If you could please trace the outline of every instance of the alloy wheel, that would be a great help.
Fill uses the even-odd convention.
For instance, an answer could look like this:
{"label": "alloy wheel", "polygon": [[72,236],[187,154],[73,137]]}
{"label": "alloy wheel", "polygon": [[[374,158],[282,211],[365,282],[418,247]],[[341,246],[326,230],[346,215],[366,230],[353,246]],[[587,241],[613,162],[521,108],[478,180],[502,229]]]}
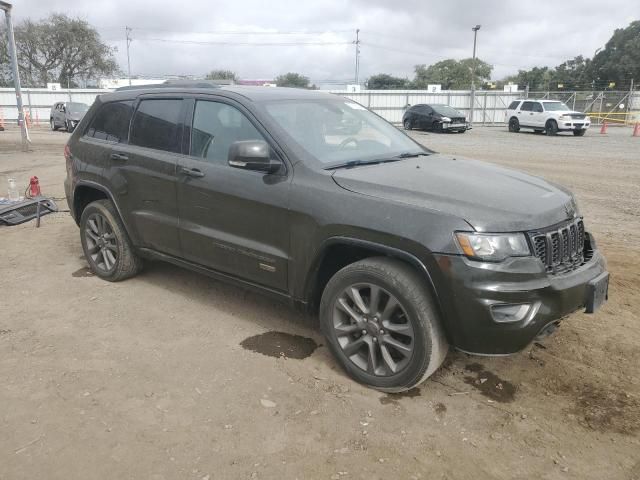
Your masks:
{"label": "alloy wheel", "polygon": [[118,249],[116,237],[108,220],[102,215],[98,213],[93,213],[87,220],[84,233],[87,251],[95,266],[99,269],[105,272],[110,272],[115,268],[118,258]]}
{"label": "alloy wheel", "polygon": [[379,286],[371,283],[360,283],[349,286],[336,298],[333,311],[333,325],[334,333],[345,356],[357,367],[372,375],[385,377],[395,375],[402,371],[408,364],[414,351],[414,330],[411,322],[399,300],[393,295]]}

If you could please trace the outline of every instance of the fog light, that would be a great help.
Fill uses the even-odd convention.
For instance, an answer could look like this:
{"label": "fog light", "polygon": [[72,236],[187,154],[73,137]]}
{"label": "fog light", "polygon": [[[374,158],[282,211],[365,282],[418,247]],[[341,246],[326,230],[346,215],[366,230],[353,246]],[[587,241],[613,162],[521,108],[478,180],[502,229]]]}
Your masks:
{"label": "fog light", "polygon": [[496,304],[491,306],[491,311],[494,321],[501,323],[517,322],[526,318],[532,310],[533,304]]}

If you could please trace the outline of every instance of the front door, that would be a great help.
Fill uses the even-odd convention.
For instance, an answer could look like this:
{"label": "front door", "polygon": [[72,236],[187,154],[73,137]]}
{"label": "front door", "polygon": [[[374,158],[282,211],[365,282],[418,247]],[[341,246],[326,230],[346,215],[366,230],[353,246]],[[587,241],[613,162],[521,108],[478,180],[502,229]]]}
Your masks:
{"label": "front door", "polygon": [[178,206],[180,221],[180,239],[184,258],[222,272],[278,290],[286,290],[289,253],[289,219],[288,205],[291,175],[284,170],[274,175],[234,168],[228,165],[228,151],[233,142],[244,140],[268,140],[266,132],[257,128],[248,112],[238,105],[220,97],[219,101],[193,100],[189,117],[192,121],[188,144],[188,154],[178,160]]}

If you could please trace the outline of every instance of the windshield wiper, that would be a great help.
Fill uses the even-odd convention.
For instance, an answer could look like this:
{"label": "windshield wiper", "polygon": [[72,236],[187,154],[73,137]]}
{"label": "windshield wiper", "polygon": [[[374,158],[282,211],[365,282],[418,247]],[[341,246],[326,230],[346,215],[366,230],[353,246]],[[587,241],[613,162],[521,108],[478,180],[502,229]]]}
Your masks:
{"label": "windshield wiper", "polygon": [[426,156],[430,155],[429,153],[425,152],[404,152],[397,155],[393,158],[409,158],[421,156]]}
{"label": "windshield wiper", "polygon": [[390,159],[384,159],[362,160],[354,160],[346,162],[341,164],[335,165],[325,168],[325,170],[329,170],[343,168],[349,168],[358,166],[379,164],[382,163],[387,163],[399,161],[401,157],[395,157]]}

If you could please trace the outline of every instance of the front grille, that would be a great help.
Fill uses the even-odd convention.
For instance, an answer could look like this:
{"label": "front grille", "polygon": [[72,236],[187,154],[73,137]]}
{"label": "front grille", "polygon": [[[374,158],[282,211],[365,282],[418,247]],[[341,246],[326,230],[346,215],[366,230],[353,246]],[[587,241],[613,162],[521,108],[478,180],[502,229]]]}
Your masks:
{"label": "front grille", "polygon": [[585,115],[583,114],[571,114],[571,117],[574,119],[582,120],[585,119]]}
{"label": "front grille", "polygon": [[577,127],[583,127],[583,123],[574,123],[574,126]]}
{"label": "front grille", "polygon": [[542,261],[545,266],[547,272],[553,274],[564,273],[575,269],[584,264],[587,259],[585,257],[585,234],[584,225],[582,219],[575,219],[560,225],[545,229],[529,232],[529,236],[533,249],[534,255]]}
{"label": "front grille", "polygon": [[462,123],[462,124],[466,123],[466,118],[464,117],[454,117],[456,118],[451,118],[451,123]]}

